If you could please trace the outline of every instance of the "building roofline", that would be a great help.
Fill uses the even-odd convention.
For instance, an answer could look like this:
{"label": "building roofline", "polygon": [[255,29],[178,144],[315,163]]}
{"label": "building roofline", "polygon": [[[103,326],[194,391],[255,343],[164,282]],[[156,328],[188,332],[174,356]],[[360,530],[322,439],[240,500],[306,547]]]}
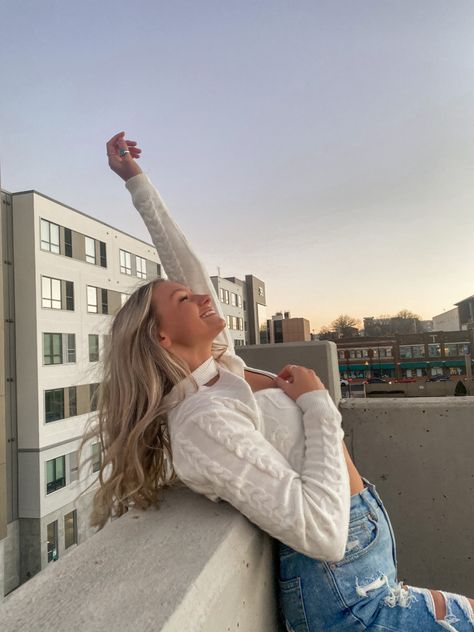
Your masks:
{"label": "building roofline", "polygon": [[150,246],[156,250],[154,244],[143,240],[130,234],[107,223],[73,207],[68,205],[53,198],[34,189],[30,190],[20,191],[12,193],[2,189],[3,192],[7,193],[13,197],[19,195],[31,194],[35,194],[40,196],[46,199],[62,206],[92,220],[110,228],[115,231],[119,232],[127,236],[137,240],[146,245]]}
{"label": "building roofline", "polygon": [[461,305],[459,304],[466,302],[464,301],[474,300],[474,295],[472,295],[458,302],[454,303],[455,306]]}

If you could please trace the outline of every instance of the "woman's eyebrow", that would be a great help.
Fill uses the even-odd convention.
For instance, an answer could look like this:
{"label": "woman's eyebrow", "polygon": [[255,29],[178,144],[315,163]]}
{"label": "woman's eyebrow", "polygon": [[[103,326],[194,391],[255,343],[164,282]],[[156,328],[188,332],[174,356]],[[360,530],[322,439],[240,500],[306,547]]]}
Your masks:
{"label": "woman's eyebrow", "polygon": [[175,293],[180,291],[183,292],[192,293],[192,291],[188,288],[184,288],[185,287],[181,288],[177,288],[170,294],[170,298],[172,298]]}

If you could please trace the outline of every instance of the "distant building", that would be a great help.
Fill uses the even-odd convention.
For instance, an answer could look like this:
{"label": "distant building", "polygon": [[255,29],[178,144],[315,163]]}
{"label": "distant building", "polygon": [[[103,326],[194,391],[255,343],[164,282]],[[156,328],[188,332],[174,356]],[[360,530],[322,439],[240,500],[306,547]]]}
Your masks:
{"label": "distant building", "polygon": [[461,330],[465,330],[474,328],[474,295],[473,295],[455,304],[458,308],[459,312],[459,316],[460,326]]}
{"label": "distant building", "polygon": [[246,294],[247,298],[246,302],[248,325],[248,339],[247,344],[267,344],[269,340],[267,325],[266,304],[266,292],[264,282],[252,275],[245,275]]}
{"label": "distant building", "polygon": [[466,362],[473,364],[470,354],[474,346],[474,328],[468,331],[448,332],[442,331],[418,334],[399,334],[389,337],[371,337],[336,340],[341,378],[366,379],[370,377],[408,378],[413,377],[424,378],[443,374],[450,376],[466,375]]}
{"label": "distant building", "polygon": [[390,317],[384,318],[366,317],[363,319],[364,325],[364,335],[368,337],[389,336],[399,334],[422,333],[427,330],[427,325],[421,324],[428,322],[413,318]]}
{"label": "distant building", "polygon": [[433,329],[436,331],[460,331],[461,329],[459,315],[459,311],[458,306],[452,309],[440,314],[433,316]]}
{"label": "distant building", "polygon": [[244,313],[244,295],[246,291],[245,283],[235,281],[217,276],[211,276],[210,278],[221,304],[222,309],[226,319],[229,332],[233,340],[234,346],[242,346],[246,344],[246,338],[245,325],[246,319]]}
{"label": "distant building", "polygon": [[309,320],[302,318],[292,318],[289,312],[277,312],[268,322],[269,339],[270,343],[280,343],[306,341],[311,341],[310,324]]}

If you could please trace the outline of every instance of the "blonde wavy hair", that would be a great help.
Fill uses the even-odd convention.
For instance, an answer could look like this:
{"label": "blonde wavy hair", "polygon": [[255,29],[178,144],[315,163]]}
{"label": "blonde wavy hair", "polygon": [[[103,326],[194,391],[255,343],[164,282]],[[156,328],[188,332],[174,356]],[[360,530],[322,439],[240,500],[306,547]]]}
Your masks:
{"label": "blonde wavy hair", "polygon": [[[152,306],[153,288],[164,279],[156,279],[135,290],[114,317],[109,338],[109,343],[104,355],[102,379],[98,389],[97,412],[88,425],[80,446],[80,455],[86,443],[92,440],[98,441],[102,450],[101,466],[98,474],[99,486],[94,495],[90,524],[102,529],[109,519],[122,515],[132,506],[142,509],[158,504],[160,490],[166,487],[182,486],[172,465],[172,454],[167,422],[167,414],[172,406],[162,401],[175,385],[191,374],[185,362],[156,342],[159,318]],[[218,345],[213,345],[213,352],[219,349]]]}

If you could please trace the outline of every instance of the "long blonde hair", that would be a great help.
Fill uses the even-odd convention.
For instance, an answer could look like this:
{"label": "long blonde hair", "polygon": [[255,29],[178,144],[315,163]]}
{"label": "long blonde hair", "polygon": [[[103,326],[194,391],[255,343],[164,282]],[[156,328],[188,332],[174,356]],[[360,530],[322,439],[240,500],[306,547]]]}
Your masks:
{"label": "long blonde hair", "polygon": [[103,452],[98,476],[100,485],[94,496],[90,524],[102,529],[110,517],[121,516],[131,505],[143,509],[158,503],[160,488],[181,485],[172,464],[172,455],[167,423],[167,413],[171,407],[162,400],[175,385],[191,374],[186,363],[159,345],[157,339],[158,316],[151,305],[154,286],[164,280],[156,279],[139,287],[128,299],[115,316],[112,324],[108,347],[105,351],[102,380],[98,389],[97,414],[91,420],[82,440],[80,451],[92,438],[99,442]]}

